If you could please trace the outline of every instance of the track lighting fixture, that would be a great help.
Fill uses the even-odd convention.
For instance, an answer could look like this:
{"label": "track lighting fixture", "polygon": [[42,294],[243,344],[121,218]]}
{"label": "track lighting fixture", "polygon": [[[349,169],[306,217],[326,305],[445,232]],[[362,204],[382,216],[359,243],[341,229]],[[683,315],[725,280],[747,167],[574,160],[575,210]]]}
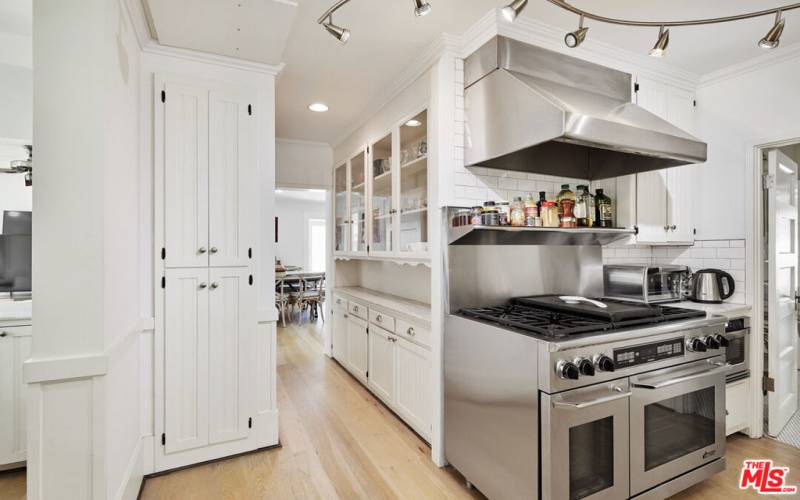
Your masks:
{"label": "track lighting fixture", "polygon": [[528,0],[513,0],[510,4],[504,7],[501,11],[505,19],[509,22],[513,22],[525,8],[527,6]]}
{"label": "track lighting fixture", "polygon": [[572,48],[576,48],[585,40],[588,28],[583,26],[584,20],[584,16],[580,15],[579,28],[572,32],[566,34],[564,40],[567,47]]}
{"label": "track lighting fixture", "polygon": [[762,48],[769,49],[776,48],[779,44],[781,35],[785,25],[785,19],[782,18],[781,9],[776,12],[775,22],[773,26],[764,37],[757,44]]}
{"label": "track lighting fixture", "polygon": [[651,50],[650,49],[649,55],[653,57],[663,57],[668,45],[669,41],[669,29],[666,29],[661,25],[657,41]]}
{"label": "track lighting fixture", "polygon": [[332,17],[328,17],[327,21],[322,23],[324,28],[341,43],[344,44],[347,42],[351,34],[349,30],[336,25],[332,21]]}
{"label": "track lighting fixture", "polygon": [[414,12],[417,17],[421,17],[426,15],[430,13],[431,9],[431,5],[425,0],[414,0],[415,8]]}

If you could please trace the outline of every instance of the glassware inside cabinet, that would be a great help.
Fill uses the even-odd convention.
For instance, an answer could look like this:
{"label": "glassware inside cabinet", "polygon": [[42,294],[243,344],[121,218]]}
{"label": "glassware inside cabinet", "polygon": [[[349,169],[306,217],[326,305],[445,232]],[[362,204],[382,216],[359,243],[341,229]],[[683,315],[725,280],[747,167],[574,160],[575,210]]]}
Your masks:
{"label": "glassware inside cabinet", "polygon": [[334,178],[335,198],[334,202],[335,206],[335,252],[348,252],[347,245],[349,241],[349,229],[350,223],[347,194],[347,164],[345,163],[335,169]]}
{"label": "glassware inside cabinet", "polygon": [[366,193],[365,170],[365,152],[361,152],[350,160],[350,176],[351,180],[350,199],[350,247],[353,252],[367,252],[366,227]]}
{"label": "glassware inside cabinet", "polygon": [[428,145],[427,140],[427,112],[424,111],[400,126],[400,154],[401,158],[400,173],[400,252],[423,253],[428,252],[428,201],[427,162]]}
{"label": "glassware inside cabinet", "polygon": [[370,173],[372,177],[372,239],[370,251],[386,252],[392,250],[392,219],[394,212],[393,202],[392,165],[392,137],[391,133],[372,145],[372,165]]}

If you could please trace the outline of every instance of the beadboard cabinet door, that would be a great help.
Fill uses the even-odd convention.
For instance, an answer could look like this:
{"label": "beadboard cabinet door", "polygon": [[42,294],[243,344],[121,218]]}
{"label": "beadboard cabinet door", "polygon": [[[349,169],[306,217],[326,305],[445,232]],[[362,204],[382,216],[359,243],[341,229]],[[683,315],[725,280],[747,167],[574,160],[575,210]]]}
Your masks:
{"label": "beadboard cabinet door", "polygon": [[172,453],[206,446],[209,442],[209,311],[208,269],[173,269],[166,272],[164,319],[164,441],[165,453]]}
{"label": "beadboard cabinet door", "polygon": [[256,161],[255,154],[255,117],[252,113],[253,98],[247,94],[230,91],[210,91],[209,96],[209,177],[208,192],[209,218],[208,235],[209,265],[216,267],[247,266],[249,259],[249,250],[253,244],[250,238],[255,232],[255,214],[252,209],[256,186],[254,182]]}
{"label": "beadboard cabinet door", "polygon": [[422,347],[400,338],[395,343],[395,411],[425,438],[430,440],[432,413],[432,372],[430,352]]}
{"label": "beadboard cabinet door", "polygon": [[347,320],[347,361],[346,365],[353,375],[360,379],[363,383],[367,383],[368,363],[369,348],[368,343],[368,333],[366,321],[349,314]]}
{"label": "beadboard cabinet door", "polygon": [[164,224],[165,264],[167,268],[186,267],[202,267],[208,265],[208,225],[209,207],[208,203],[209,169],[209,127],[208,90],[202,87],[168,82],[164,86],[164,128],[163,137],[158,139],[163,140],[164,190]]}
{"label": "beadboard cabinet door", "polygon": [[0,465],[11,464],[25,461],[27,453],[27,430],[26,411],[27,405],[26,396],[27,386],[23,378],[23,362],[30,357],[31,347],[31,331],[29,326],[26,327],[10,327],[0,328]]}
{"label": "beadboard cabinet door", "polygon": [[638,174],[636,183],[637,199],[637,224],[639,231],[637,237],[637,242],[652,244],[663,244],[667,242],[668,227],[667,222],[667,170],[658,170]]}
{"label": "beadboard cabinet door", "polygon": [[395,392],[395,344],[398,339],[379,327],[371,325],[369,335],[369,380],[368,385],[377,396],[390,406],[394,404]]}
{"label": "beadboard cabinet door", "polygon": [[254,375],[250,373],[256,360],[251,358],[255,348],[256,308],[254,287],[249,284],[249,271],[245,268],[212,268],[209,272],[209,332],[208,381],[209,403],[209,443],[214,444],[244,438],[248,436],[248,420],[253,414],[249,395]]}
{"label": "beadboard cabinet door", "polygon": [[334,296],[333,317],[332,340],[332,346],[331,351],[334,358],[342,364],[346,365],[347,354],[348,350],[347,345],[348,318],[347,307],[347,300],[339,296]]}

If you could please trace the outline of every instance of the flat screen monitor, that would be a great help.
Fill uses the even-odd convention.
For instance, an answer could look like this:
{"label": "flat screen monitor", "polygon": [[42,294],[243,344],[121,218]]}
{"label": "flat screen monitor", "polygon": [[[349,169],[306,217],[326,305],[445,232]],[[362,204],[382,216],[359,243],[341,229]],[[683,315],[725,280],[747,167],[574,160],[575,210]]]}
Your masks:
{"label": "flat screen monitor", "polygon": [[0,293],[19,292],[28,292],[32,290],[31,283],[32,271],[31,235],[0,235]]}
{"label": "flat screen monitor", "polygon": [[32,213],[29,211],[4,211],[3,216],[2,235],[32,235]]}

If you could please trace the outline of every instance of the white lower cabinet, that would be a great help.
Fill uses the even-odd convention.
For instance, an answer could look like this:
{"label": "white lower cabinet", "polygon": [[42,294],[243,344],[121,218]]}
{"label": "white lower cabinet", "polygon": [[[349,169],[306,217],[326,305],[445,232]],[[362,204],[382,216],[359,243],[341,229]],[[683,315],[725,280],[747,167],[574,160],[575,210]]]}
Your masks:
{"label": "white lower cabinet", "polygon": [[749,413],[749,386],[750,378],[737,381],[726,384],[726,436],[745,429],[749,427],[750,414]]}
{"label": "white lower cabinet", "polygon": [[367,322],[350,314],[347,319],[347,355],[345,361],[349,370],[358,378],[365,383],[367,382],[367,374],[369,367],[368,361],[369,351],[369,343],[367,326]]}
{"label": "white lower cabinet", "polygon": [[[422,437],[429,440],[431,436],[432,392],[432,366],[429,344],[431,340],[429,329],[400,319],[395,320],[395,312],[383,310],[378,311],[359,303],[359,311],[371,318],[371,323],[353,315],[353,303],[334,295],[334,315],[331,350],[333,357]],[[384,326],[378,326],[379,320]],[[389,330],[393,325],[395,331]]]}
{"label": "white lower cabinet", "polygon": [[163,415],[162,444],[164,453],[160,470],[236,453],[239,446],[247,449],[254,409],[256,368],[255,363],[255,295],[248,268],[185,268],[167,270],[165,279],[163,348]]}
{"label": "white lower cabinet", "polygon": [[16,327],[0,327],[0,470],[6,465],[26,461],[27,442],[26,429],[26,384],[23,379],[23,362],[30,357],[31,347],[31,331],[30,326],[18,326]]}

